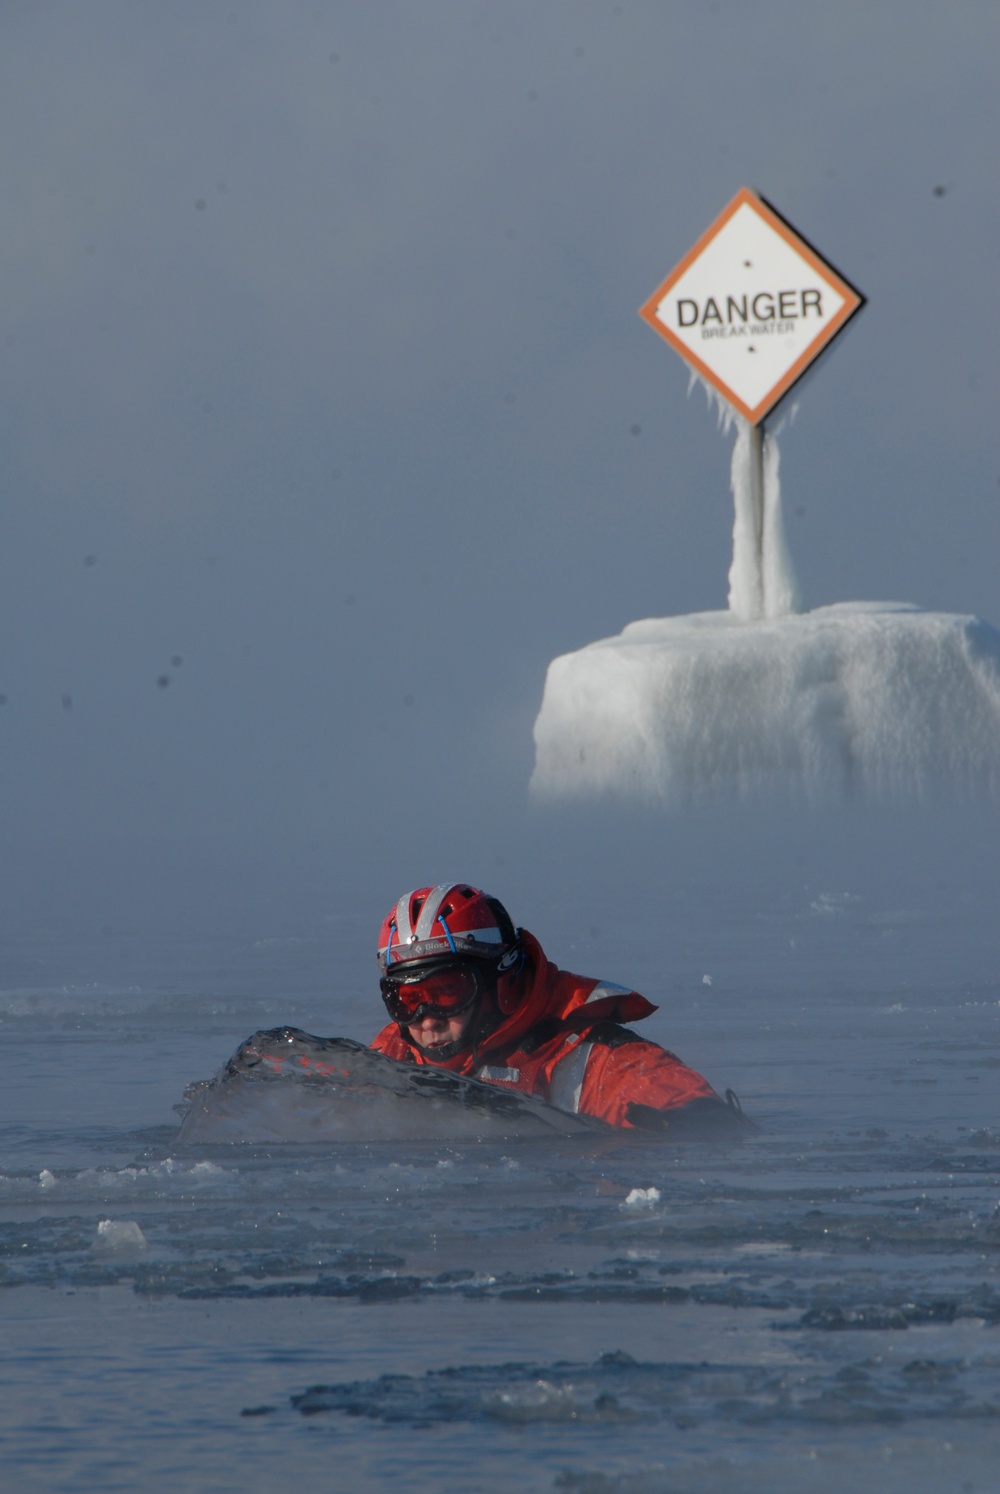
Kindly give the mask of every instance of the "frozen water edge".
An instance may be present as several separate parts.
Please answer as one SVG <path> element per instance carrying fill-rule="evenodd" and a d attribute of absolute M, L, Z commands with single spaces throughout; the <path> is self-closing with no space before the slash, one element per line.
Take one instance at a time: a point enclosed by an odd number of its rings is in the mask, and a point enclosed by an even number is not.
<path fill-rule="evenodd" d="M 300 1494 L 331 1488 L 541 1494 L 866 1490 L 910 1494 L 990 1487 L 981 1474 L 1000 1453 L 1000 1417 L 990 1413 L 1000 1361 L 996 1082 L 995 835 L 984 823 L 982 868 L 969 856 L 971 809 L 939 827 L 890 846 L 866 882 L 858 845 L 842 875 L 818 860 L 793 869 L 791 844 L 773 897 L 757 875 L 748 904 L 712 845 L 711 876 L 678 903 L 668 874 L 652 879 L 648 904 L 626 879 L 612 934 L 580 936 L 577 908 L 548 910 L 545 929 L 569 966 L 625 976 L 662 1004 L 647 1026 L 718 1084 L 732 1084 L 766 1133 L 742 1147 L 664 1147 L 613 1138 L 181 1149 L 171 1109 L 186 1078 L 210 1070 L 263 1015 L 370 1029 L 374 992 L 354 1005 L 334 988 L 309 1016 L 322 962 L 291 993 L 266 966 L 243 994 L 242 939 L 203 947 L 181 938 L 169 966 L 162 945 L 137 949 L 123 985 L 139 994 L 109 1003 L 99 961 L 92 994 L 62 994 L 90 958 L 86 949 L 26 946 L 24 968 L 45 956 L 50 997 L 4 1013 L 8 1044 L 0 1196 L 2 1464 L 13 1487 L 52 1491 L 282 1488 L 292 1467 Z M 359 1415 L 332 1408 L 306 1416 L 293 1400 L 317 1386 L 350 1387 Z M 94 1249 L 104 1219 L 121 1235 L 147 1247 L 119 1254 Z M 598 1361 L 619 1350 L 639 1364 L 615 1386 Z M 594 854 L 580 872 L 607 896 L 608 870 Z M 678 882 L 691 879 L 688 858 L 674 845 Z M 235 972 L 218 988 L 203 973 L 224 966 Z M 331 943 L 324 968 L 337 973 L 340 950 Z M 415 1418 L 379 1420 L 379 1405 Z M 442 1411 L 441 1389 L 461 1389 Z"/>
<path fill-rule="evenodd" d="M 469 1399 L 475 1376 L 454 1375 L 468 1363 L 453 1352 L 468 1330 L 463 1304 L 445 1304 L 431 1321 L 424 1306 L 331 1304 L 261 1301 L 249 1313 L 244 1303 L 141 1302 L 121 1288 L 57 1293 L 28 1288 L 7 1302 L 3 1362 L 23 1364 L 26 1354 L 45 1363 L 48 1389 L 44 1404 L 13 1386 L 0 1410 L 8 1468 L 23 1489 L 243 1490 L 282 1487 L 292 1465 L 299 1490 L 339 1488 L 384 1489 L 592 1494 L 714 1494 L 720 1487 L 781 1494 L 853 1488 L 891 1494 L 990 1486 L 980 1481 L 1000 1449 L 997 1420 L 936 1421 L 916 1429 L 876 1420 L 864 1426 L 828 1420 L 811 1425 L 754 1426 L 732 1401 L 747 1376 L 782 1378 L 808 1395 L 810 1376 L 855 1391 L 869 1361 L 881 1360 L 880 1375 L 905 1379 L 908 1364 L 984 1356 L 983 1334 L 963 1324 L 942 1328 L 915 1344 L 908 1335 L 870 1335 L 863 1344 L 829 1336 L 816 1351 L 775 1343 L 766 1314 L 672 1310 L 668 1328 L 647 1309 L 596 1308 L 584 1315 L 556 1307 L 486 1304 L 478 1314 L 477 1335 L 490 1348 L 474 1357 L 482 1387 L 482 1417 L 449 1416 L 440 1395 L 442 1371 Z M 607 1399 L 596 1422 L 561 1414 L 570 1401 L 606 1394 L 598 1360 L 626 1340 L 638 1364 L 668 1363 L 649 1389 L 668 1403 L 685 1394 L 684 1365 L 723 1410 L 707 1419 L 662 1416 L 619 1390 L 620 1423 Z M 379 1419 L 367 1401 L 383 1376 L 413 1377 L 409 1392 L 435 1411 L 430 1421 Z M 353 1384 L 355 1412 L 303 1415 L 292 1398 L 328 1380 Z M 575 1372 L 574 1391 L 560 1397 L 517 1376 L 516 1362 L 559 1372 L 560 1360 Z"/>
<path fill-rule="evenodd" d="M 531 785 L 534 794 L 549 798 L 606 795 L 680 803 L 721 791 L 742 793 L 779 788 L 812 796 L 864 789 L 889 798 L 946 783 L 995 794 L 1000 788 L 1000 631 L 974 617 L 923 611 L 903 603 L 840 603 L 800 615 L 748 622 L 721 611 L 633 622 L 618 634 L 551 661 L 535 729 L 536 763 Z"/>

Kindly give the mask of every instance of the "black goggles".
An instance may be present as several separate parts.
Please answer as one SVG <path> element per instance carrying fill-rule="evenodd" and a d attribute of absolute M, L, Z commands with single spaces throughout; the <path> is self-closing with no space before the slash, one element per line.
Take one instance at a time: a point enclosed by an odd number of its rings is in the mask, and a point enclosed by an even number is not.
<path fill-rule="evenodd" d="M 428 1016 L 446 1020 L 464 1013 L 486 990 L 490 972 L 471 962 L 450 964 L 407 975 L 404 968 L 384 975 L 380 981 L 380 990 L 390 1017 L 400 1025 L 407 1025 Z"/>

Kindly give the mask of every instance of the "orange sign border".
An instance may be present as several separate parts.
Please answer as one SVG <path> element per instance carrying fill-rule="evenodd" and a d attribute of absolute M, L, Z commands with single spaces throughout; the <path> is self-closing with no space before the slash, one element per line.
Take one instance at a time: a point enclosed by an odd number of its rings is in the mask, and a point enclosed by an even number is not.
<path fill-rule="evenodd" d="M 865 303 L 865 297 L 830 265 L 760 194 L 744 186 L 735 196 L 648 300 L 639 308 L 639 315 L 661 336 L 752 425 L 759 425 L 802 376 L 809 366 L 843 329 L 846 324 Z M 844 298 L 843 306 L 808 345 L 796 361 L 755 407 L 749 407 L 680 339 L 656 315 L 657 309 L 673 286 L 743 204 L 748 205 L 802 257 L 828 285 Z"/>

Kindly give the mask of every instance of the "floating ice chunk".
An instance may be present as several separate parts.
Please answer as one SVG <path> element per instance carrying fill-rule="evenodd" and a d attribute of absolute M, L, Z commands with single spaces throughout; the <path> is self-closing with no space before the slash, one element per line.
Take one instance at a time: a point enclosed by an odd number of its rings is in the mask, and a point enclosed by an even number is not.
<path fill-rule="evenodd" d="M 484 1407 L 488 1413 L 501 1420 L 515 1422 L 562 1421 L 576 1418 L 578 1409 L 573 1385 L 560 1386 L 539 1378 L 533 1385 L 512 1390 L 494 1392 L 484 1397 Z"/>
<path fill-rule="evenodd" d="M 631 1189 L 621 1206 L 622 1209 L 636 1210 L 653 1207 L 660 1202 L 661 1196 L 660 1191 L 655 1187 Z"/>
<path fill-rule="evenodd" d="M 1000 631 L 975 617 L 928 612 L 899 603 L 841 603 L 807 613 L 746 622 L 725 611 L 645 620 L 550 663 L 535 728 L 536 756 L 532 792 L 549 797 L 612 795 L 672 803 L 723 793 L 781 789 L 818 796 L 861 790 L 888 798 L 922 791 L 939 782 L 978 792 L 1000 793 Z"/>
<path fill-rule="evenodd" d="M 848 912 L 853 905 L 859 903 L 860 899 L 858 895 L 849 893 L 832 893 L 822 892 L 810 905 L 811 910 L 815 913 L 822 915 L 840 914 Z"/>
<path fill-rule="evenodd" d="M 39 1185 L 44 1191 L 56 1186 L 58 1180 L 52 1172 L 47 1168 L 43 1168 L 39 1175 Z"/>
<path fill-rule="evenodd" d="M 148 1243 L 137 1221 L 116 1221 L 109 1219 L 99 1221 L 96 1239 L 92 1248 L 101 1254 L 128 1255 L 140 1254 L 148 1249 Z"/>
<path fill-rule="evenodd" d="M 605 1127 L 589 1117 L 566 1113 L 531 1097 L 505 1091 L 459 1075 L 389 1059 L 352 1040 L 318 1038 L 292 1027 L 261 1031 L 248 1039 L 214 1080 L 187 1086 L 180 1140 L 183 1145 L 228 1142 L 317 1144 L 338 1141 L 458 1140 L 592 1133 Z M 387 1169 L 396 1187 L 415 1179 L 423 1187 L 427 1176 L 399 1163 L 390 1163 Z"/>
<path fill-rule="evenodd" d="M 706 986 L 711 987 L 713 984 L 712 976 L 706 973 L 701 977 L 701 983 Z"/>

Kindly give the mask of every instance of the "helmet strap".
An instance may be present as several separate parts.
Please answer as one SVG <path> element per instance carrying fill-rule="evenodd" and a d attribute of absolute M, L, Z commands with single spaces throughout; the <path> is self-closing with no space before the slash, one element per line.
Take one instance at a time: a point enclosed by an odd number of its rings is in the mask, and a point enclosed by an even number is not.
<path fill-rule="evenodd" d="M 497 983 L 494 988 L 497 1008 L 503 1017 L 508 1016 L 517 1009 L 524 994 L 519 985 L 527 972 L 528 961 L 523 942 L 518 936 L 516 947 L 516 959 L 509 969 L 497 973 Z M 507 985 L 509 994 L 506 999 L 501 999 L 499 992 L 499 984 L 502 980 Z"/>

